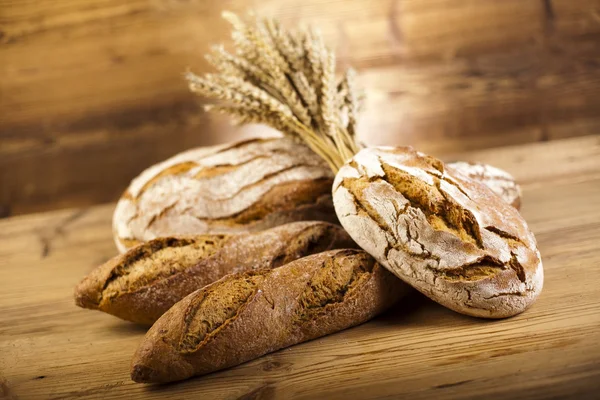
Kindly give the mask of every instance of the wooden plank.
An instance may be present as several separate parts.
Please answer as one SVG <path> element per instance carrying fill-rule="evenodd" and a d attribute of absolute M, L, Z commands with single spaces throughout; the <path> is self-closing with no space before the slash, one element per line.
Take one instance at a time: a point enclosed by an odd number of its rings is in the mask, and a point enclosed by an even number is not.
<path fill-rule="evenodd" d="M 538 302 L 523 314 L 507 320 L 489 321 L 462 316 L 417 296 L 367 324 L 259 358 L 235 368 L 172 385 L 148 386 L 132 383 L 128 377 L 129 361 L 145 330 L 101 313 L 78 309 L 73 305 L 72 288 L 82 276 L 115 253 L 109 224 L 114 204 L 10 218 L 0 221 L 0 298 L 0 392 L 7 398 L 35 399 L 152 398 L 164 399 L 202 396 L 213 399 L 256 398 L 293 398 L 363 399 L 408 397 L 446 399 L 481 398 L 593 398 L 600 387 L 600 290 L 597 283 L 600 278 L 600 207 L 600 135 L 492 150 L 446 155 L 463 159 L 492 161 L 515 174 L 524 184 L 524 215 L 537 237 L 545 268 L 545 288 Z"/>
<path fill-rule="evenodd" d="M 199 73 L 208 70 L 202 56 L 212 42 L 228 42 L 227 25 L 218 16 L 223 6 L 220 2 L 128 1 L 107 0 L 44 2 L 0 2 L 0 216 L 71 206 L 85 206 L 114 199 L 140 170 L 185 148 L 231 140 L 237 132 L 219 119 L 202 115 L 199 99 L 189 93 L 180 75 L 189 66 Z M 362 137 L 373 143 L 412 144 L 426 151 L 456 151 L 592 134 L 600 129 L 600 66 L 596 58 L 600 48 L 599 0 L 552 1 L 490 0 L 307 0 L 262 1 L 239 0 L 226 6 L 238 12 L 252 5 L 258 12 L 280 17 L 284 24 L 312 23 L 321 27 L 327 40 L 338 51 L 341 66 L 356 65 L 370 99 L 361 126 Z"/>

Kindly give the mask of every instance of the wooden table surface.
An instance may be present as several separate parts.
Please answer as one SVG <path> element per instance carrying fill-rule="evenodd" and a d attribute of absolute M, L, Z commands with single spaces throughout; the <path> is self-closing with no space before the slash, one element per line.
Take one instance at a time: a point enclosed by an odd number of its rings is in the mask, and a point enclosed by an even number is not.
<path fill-rule="evenodd" d="M 115 254 L 110 224 L 113 205 L 67 210 L 0 220 L 0 397 L 11 399 L 172 398 L 242 399 L 299 398 L 398 398 L 401 393 L 414 398 L 564 398 L 597 398 L 600 380 L 600 135 L 571 139 L 475 152 L 448 157 L 487 161 L 514 173 L 525 189 L 523 213 L 537 237 L 544 262 L 546 278 L 543 294 L 530 310 L 509 320 L 489 321 L 460 316 L 417 295 L 381 317 L 356 328 L 286 349 L 234 368 L 176 384 L 161 386 L 134 384 L 129 378 L 129 361 L 145 330 L 102 313 L 75 308 L 72 298 L 72 287 L 90 270 Z"/>

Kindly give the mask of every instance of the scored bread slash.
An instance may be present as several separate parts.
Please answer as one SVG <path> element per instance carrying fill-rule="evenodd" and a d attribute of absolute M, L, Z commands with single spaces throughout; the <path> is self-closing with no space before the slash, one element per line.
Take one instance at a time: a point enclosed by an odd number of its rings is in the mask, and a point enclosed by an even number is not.
<path fill-rule="evenodd" d="M 334 183 L 334 204 L 342 225 L 358 244 L 399 277 L 432 299 L 458 312 L 479 317 L 498 318 L 511 316 L 521 312 L 534 302 L 542 289 L 543 269 L 535 239 L 517 210 L 495 195 L 483 184 L 445 167 L 441 161 L 409 148 L 380 148 L 362 149 L 353 159 L 341 168 Z"/>
<path fill-rule="evenodd" d="M 471 315 L 492 318 L 508 317 L 521 312 L 533 303 L 542 289 L 543 269 L 535 239 L 518 211 L 475 177 L 444 165 L 441 161 L 406 148 L 361 148 L 357 141 L 357 123 L 362 97 L 356 87 L 355 73 L 349 68 L 341 78 L 335 74 L 335 53 L 324 44 L 322 36 L 315 29 L 285 30 L 275 19 L 249 16 L 247 21 L 227 12 L 224 17 L 232 23 L 235 51 L 230 53 L 217 46 L 209 58 L 217 73 L 199 76 L 189 72 L 185 75 L 191 91 L 216 101 L 209 109 L 230 115 L 239 122 L 264 123 L 305 144 L 323 159 L 337 175 L 333 182 L 334 207 L 339 220 L 356 242 L 392 272 L 431 298 L 456 311 Z M 484 176 L 488 184 L 497 183 Z"/>
<path fill-rule="evenodd" d="M 334 177 L 325 162 L 303 145 L 288 138 L 254 139 L 217 146 L 192 149 L 179 154 L 149 168 L 134 179 L 117 204 L 113 218 L 113 232 L 115 242 L 120 252 L 145 241 L 164 236 L 236 233 L 258 231 L 291 222 L 306 220 L 317 220 L 337 223 L 329 191 Z"/>
<path fill-rule="evenodd" d="M 230 273 L 243 272 L 258 269 L 275 268 L 299 258 L 326 250 L 358 247 L 341 226 L 317 221 L 285 224 L 262 232 L 233 235 L 206 235 L 190 237 L 172 237 L 158 238 L 137 246 L 118 256 L 92 271 L 75 289 L 75 302 L 80 307 L 100 310 L 126 320 L 149 326 L 174 304 L 191 292 L 207 285 Z"/>
<path fill-rule="evenodd" d="M 280 349 L 342 330 L 365 322 L 386 310 L 411 291 L 410 287 L 391 274 L 364 251 L 344 249 L 324 252 L 299 259 L 276 269 L 229 275 L 206 287 L 190 294 L 164 314 L 149 330 L 133 357 L 131 371 L 132 379 L 137 382 L 154 383 L 172 382 L 234 366 Z"/>
<path fill-rule="evenodd" d="M 460 162 L 446 163 L 446 168 L 467 176 L 484 184 L 503 199 L 506 203 L 510 204 L 518 210 L 520 209 L 522 192 L 514 177 L 507 172 L 501 169 L 488 164 L 468 162 Z"/>

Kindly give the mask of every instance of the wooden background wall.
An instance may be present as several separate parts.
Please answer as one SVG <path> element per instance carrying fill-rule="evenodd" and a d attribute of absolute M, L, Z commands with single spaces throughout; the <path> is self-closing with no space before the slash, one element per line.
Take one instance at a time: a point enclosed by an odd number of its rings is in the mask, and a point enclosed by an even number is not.
<path fill-rule="evenodd" d="M 217 143 L 258 131 L 234 131 L 225 120 L 209 118 L 201 113 L 200 100 L 188 92 L 181 74 L 188 66 L 199 73 L 207 68 L 202 56 L 210 43 L 228 41 L 228 26 L 219 17 L 221 10 L 243 11 L 249 7 L 279 17 L 285 25 L 308 21 L 321 27 L 329 44 L 336 48 L 342 65 L 353 64 L 370 95 L 361 127 L 361 135 L 367 143 L 412 144 L 437 154 L 456 150 L 537 141 L 600 132 L 600 0 L 217 0 L 0 0 L 0 216 L 71 206 L 79 206 L 115 200 L 131 178 L 147 166 L 191 146 Z"/>

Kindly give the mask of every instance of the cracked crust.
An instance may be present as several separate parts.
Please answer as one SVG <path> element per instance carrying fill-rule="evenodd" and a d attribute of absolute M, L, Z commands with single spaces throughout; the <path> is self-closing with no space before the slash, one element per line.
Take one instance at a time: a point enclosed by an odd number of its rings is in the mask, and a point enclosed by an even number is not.
<path fill-rule="evenodd" d="M 258 231 L 291 222 L 305 220 L 319 220 L 337 223 L 330 193 L 333 176 L 326 164 L 306 147 L 298 144 L 287 138 L 256 139 L 219 146 L 198 148 L 181 153 L 149 168 L 134 179 L 117 204 L 113 218 L 113 235 L 119 251 L 124 252 L 133 245 L 162 236 L 234 233 Z"/>
<path fill-rule="evenodd" d="M 133 357 L 131 372 L 132 379 L 137 382 L 158 383 L 180 380 L 234 366 L 282 348 L 330 334 L 365 322 L 386 310 L 412 289 L 379 265 L 365 251 L 344 249 L 324 252 L 299 259 L 276 269 L 245 274 L 230 275 L 211 285 L 192 293 L 174 306 L 157 321 L 148 332 Z"/>
<path fill-rule="evenodd" d="M 333 197 L 337 215 L 346 230 L 358 244 L 393 273 L 432 299 L 449 308 L 468 315 L 491 318 L 508 317 L 522 312 L 535 301 L 543 286 L 543 267 L 534 236 L 516 209 L 506 203 L 482 183 L 445 166 L 441 161 L 409 148 L 395 148 L 381 147 L 362 150 L 337 173 L 333 188 Z"/>
<path fill-rule="evenodd" d="M 522 192 L 520 187 L 509 173 L 503 170 L 487 164 L 467 162 L 455 162 L 446 164 L 446 168 L 450 169 L 455 173 L 459 173 L 484 184 L 503 199 L 507 203 L 519 210 L 521 205 Z"/>
<path fill-rule="evenodd" d="M 102 311 L 126 320 L 146 325 L 150 325 L 172 306 L 188 294 L 217 280 L 228 274 L 267 268 L 275 268 L 299 258 L 326 250 L 358 247 L 340 226 L 323 222 L 313 221 L 291 223 L 260 232 L 231 235 L 205 235 L 189 237 L 163 237 L 141 244 L 114 258 L 92 271 L 75 289 L 75 301 L 78 306 Z"/>

